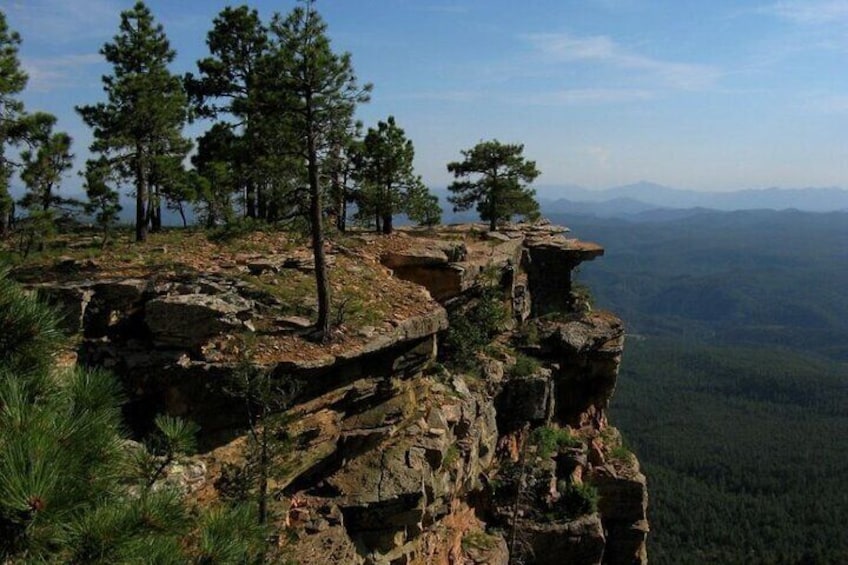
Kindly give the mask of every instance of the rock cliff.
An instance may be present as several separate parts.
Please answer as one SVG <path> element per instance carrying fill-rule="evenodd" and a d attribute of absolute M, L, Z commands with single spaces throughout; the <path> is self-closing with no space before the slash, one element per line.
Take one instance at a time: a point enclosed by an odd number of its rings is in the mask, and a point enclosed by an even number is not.
<path fill-rule="evenodd" d="M 403 230 L 392 236 L 354 235 L 334 243 L 328 249 L 337 305 L 333 343 L 323 347 L 307 340 L 311 302 L 309 260 L 301 248 L 269 237 L 248 250 L 194 242 L 192 265 L 169 260 L 167 247 L 145 263 L 63 257 L 45 276 L 19 271 L 17 275 L 63 308 L 67 330 L 77 335 L 76 362 L 108 367 L 121 377 L 128 395 L 126 410 L 136 435 L 143 435 L 157 412 L 191 418 L 201 426 L 201 453 L 168 473 L 177 483 L 182 469 L 191 469 L 191 487 L 183 490 L 201 503 L 230 496 L 253 496 L 249 476 L 257 467 L 255 437 L 268 438 L 263 462 L 280 554 L 301 563 L 372 564 L 645 563 L 647 486 L 635 456 L 626 450 L 605 412 L 614 389 L 624 343 L 624 326 L 612 313 L 592 311 L 585 296 L 572 290 L 572 269 L 603 254 L 601 247 L 569 238 L 562 227 L 524 224 L 490 235 L 480 226 L 464 225 L 431 231 Z M 264 397 L 249 397 L 237 386 L 248 374 L 261 375 Z M 495 318 L 487 332 L 479 328 Z"/>

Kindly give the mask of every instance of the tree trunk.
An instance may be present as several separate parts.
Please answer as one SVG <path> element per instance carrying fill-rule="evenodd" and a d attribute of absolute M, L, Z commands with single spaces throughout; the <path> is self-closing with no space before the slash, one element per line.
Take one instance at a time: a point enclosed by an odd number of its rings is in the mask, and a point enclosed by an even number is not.
<path fill-rule="evenodd" d="M 252 218 L 256 218 L 256 194 L 255 185 L 252 179 L 248 179 L 246 186 L 245 201 L 246 199 L 246 213 L 247 217 Z"/>
<path fill-rule="evenodd" d="M 136 149 L 135 165 L 136 203 L 136 225 L 135 234 L 137 242 L 143 242 L 147 240 L 147 232 L 148 234 L 147 224 L 148 188 L 143 156 L 143 150 L 141 146 L 137 144 Z"/>
<path fill-rule="evenodd" d="M 497 219 L 493 216 L 490 220 L 489 231 L 493 231 L 491 232 L 497 231 Z"/>
<path fill-rule="evenodd" d="M 267 187 L 263 185 L 257 186 L 257 217 L 264 220 L 268 220 L 268 208 Z"/>
<path fill-rule="evenodd" d="M 383 224 L 382 229 L 382 233 L 387 235 L 393 233 L 393 216 L 390 214 L 384 214 L 382 220 Z"/>
<path fill-rule="evenodd" d="M 342 196 L 340 200 L 340 206 L 339 213 L 337 217 L 337 227 L 340 232 L 344 233 L 346 230 L 347 201 L 347 198 L 345 193 L 343 189 Z"/>
<path fill-rule="evenodd" d="M 318 303 L 318 319 L 315 325 L 323 342 L 329 338 L 330 314 L 330 289 L 325 255 L 323 246 L 324 234 L 323 235 L 321 195 L 318 168 L 318 162 L 316 143 L 314 137 L 314 132 L 310 132 L 307 141 L 308 163 L 308 178 L 310 190 L 310 213 L 312 244 L 314 260 Z"/>
<path fill-rule="evenodd" d="M 178 211 L 180 215 L 183 225 L 183 229 L 187 228 L 187 221 L 185 213 L 184 206 L 182 202 L 178 202 Z"/>
<path fill-rule="evenodd" d="M 264 417 L 261 423 L 262 427 L 260 434 L 260 454 L 258 486 L 258 520 L 260 525 L 264 525 L 267 521 L 268 478 L 269 472 L 270 460 L 268 448 L 268 438 L 269 432 L 267 429 L 267 423 Z M 267 408 L 263 406 L 263 416 L 265 415 Z"/>
<path fill-rule="evenodd" d="M 150 212 L 149 217 L 151 229 L 151 232 L 158 233 L 162 231 L 162 217 L 161 206 L 160 189 L 158 185 L 155 185 L 151 187 L 152 192 L 149 204 Z"/>
<path fill-rule="evenodd" d="M 48 187 L 45 193 L 44 198 L 42 202 L 42 211 L 47 212 L 49 208 L 52 201 L 52 192 L 50 187 Z"/>

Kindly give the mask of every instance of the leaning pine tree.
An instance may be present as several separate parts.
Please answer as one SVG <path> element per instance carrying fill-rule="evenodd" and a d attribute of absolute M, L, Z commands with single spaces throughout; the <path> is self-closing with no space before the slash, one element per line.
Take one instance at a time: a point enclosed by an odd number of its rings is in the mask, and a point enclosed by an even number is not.
<path fill-rule="evenodd" d="M 481 219 L 489 222 L 489 231 L 495 231 L 499 221 L 509 221 L 515 214 L 532 219 L 539 215 L 539 206 L 535 199 L 535 192 L 527 186 L 539 175 L 535 162 L 526 160 L 523 156 L 523 144 L 503 144 L 496 140 L 478 143 L 473 149 L 461 151 L 464 161 L 448 163 L 447 168 L 458 180 L 453 182 L 448 188 L 454 194 L 447 199 L 454 207 L 454 211 L 468 210 L 476 203 Z"/>

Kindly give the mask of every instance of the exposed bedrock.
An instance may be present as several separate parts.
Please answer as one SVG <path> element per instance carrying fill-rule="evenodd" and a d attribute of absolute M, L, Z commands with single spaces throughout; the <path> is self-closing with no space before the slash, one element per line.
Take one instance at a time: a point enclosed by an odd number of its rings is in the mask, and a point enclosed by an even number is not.
<path fill-rule="evenodd" d="M 543 225 L 515 227 L 490 235 L 480 226 L 451 226 L 434 231 L 408 230 L 391 237 L 362 236 L 364 251 L 355 258 L 373 270 L 371 285 L 405 289 L 396 302 L 410 307 L 391 312 L 386 320 L 340 329 L 341 338 L 325 347 L 305 340 L 311 322 L 286 310 L 285 291 L 275 295 L 257 280 L 289 268 L 307 273 L 308 259 L 296 263 L 279 255 L 253 256 L 238 273 L 98 279 L 95 272 L 85 271 L 85 279 L 31 285 L 61 306 L 66 329 L 77 336 L 79 362 L 109 368 L 122 378 L 128 398 L 126 409 L 136 435 L 143 435 L 158 412 L 190 418 L 201 426 L 201 455 L 168 473 L 171 481 L 206 499 L 221 496 L 231 468 L 245 463 L 245 407 L 232 393 L 232 381 L 245 362 L 266 373 L 281 396 L 290 448 L 277 455 L 269 487 L 281 511 L 281 538 L 302 563 L 395 565 L 536 563 L 645 564 L 647 487 L 635 457 L 625 451 L 607 416 L 624 345 L 624 326 L 612 313 L 594 312 L 572 292 L 572 269 L 604 253 L 601 247 L 566 237 L 565 228 Z M 489 345 L 461 370 L 436 363 L 450 320 L 484 297 L 482 286 L 498 288 L 510 319 Z M 535 360 L 526 371 L 516 371 L 518 352 Z M 554 438 L 552 446 L 542 447 L 540 437 Z"/>

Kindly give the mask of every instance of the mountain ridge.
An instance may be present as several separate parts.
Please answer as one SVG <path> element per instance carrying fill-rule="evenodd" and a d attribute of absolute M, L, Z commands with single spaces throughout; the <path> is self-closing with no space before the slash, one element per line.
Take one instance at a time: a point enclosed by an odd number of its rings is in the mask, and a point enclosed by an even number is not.
<path fill-rule="evenodd" d="M 848 190 L 838 187 L 825 187 L 744 189 L 724 192 L 708 192 L 676 188 L 645 181 L 598 190 L 593 190 L 575 185 L 543 185 L 536 189 L 542 206 L 554 212 L 566 211 L 569 206 L 579 209 L 590 209 L 595 215 L 618 216 L 655 209 L 673 209 L 706 208 L 724 211 L 760 209 L 770 209 L 774 210 L 793 209 L 811 212 L 823 212 L 848 210 Z"/>

